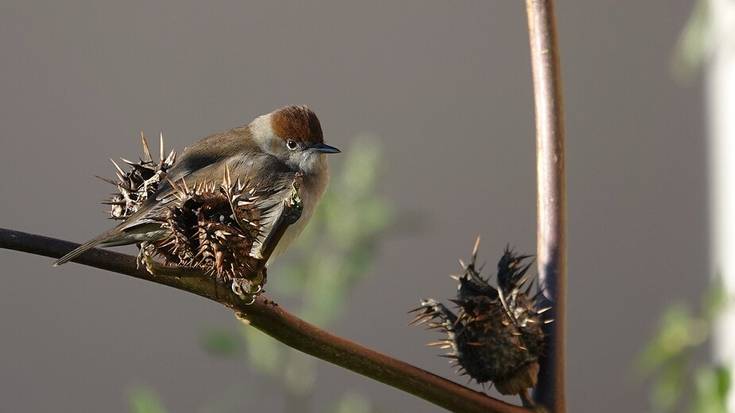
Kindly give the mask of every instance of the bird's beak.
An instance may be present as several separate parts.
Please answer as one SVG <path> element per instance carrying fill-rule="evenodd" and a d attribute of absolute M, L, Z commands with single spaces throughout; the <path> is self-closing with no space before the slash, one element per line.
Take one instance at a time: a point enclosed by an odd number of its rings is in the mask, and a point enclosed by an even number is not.
<path fill-rule="evenodd" d="M 318 152 L 323 153 L 331 154 L 332 153 L 338 153 L 342 152 L 338 149 L 329 145 L 322 143 L 317 143 L 319 144 L 312 145 L 311 148 L 312 149 Z"/>

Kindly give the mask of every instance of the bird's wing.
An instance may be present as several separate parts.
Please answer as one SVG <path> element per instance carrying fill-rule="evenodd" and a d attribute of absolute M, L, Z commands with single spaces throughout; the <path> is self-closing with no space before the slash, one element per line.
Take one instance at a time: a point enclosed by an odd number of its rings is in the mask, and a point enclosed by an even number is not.
<path fill-rule="evenodd" d="M 212 163 L 204 167 L 188 173 L 176 180 L 168 179 L 140 210 L 127 219 L 120 228 L 124 233 L 132 234 L 150 230 L 150 224 L 160 224 L 162 216 L 171 203 L 177 200 L 175 193 L 176 189 L 171 185 L 182 186 L 182 179 L 188 187 L 193 187 L 198 184 L 214 184 L 218 185 L 222 182 L 226 172 L 229 171 L 230 178 L 234 182 L 238 181 L 263 191 L 259 206 L 269 214 L 266 220 L 271 220 L 273 216 L 277 217 L 282 211 L 282 203 L 290 194 L 290 190 L 296 175 L 294 171 L 271 155 L 260 153 L 247 156 L 240 156 L 228 158 Z"/>
<path fill-rule="evenodd" d="M 213 134 L 199 140 L 190 147 L 185 149 L 175 164 L 168 172 L 168 178 L 175 182 L 191 174 L 199 171 L 209 166 L 223 161 L 236 154 L 243 156 L 260 152 L 259 148 L 254 144 L 252 140 L 247 138 L 250 132 L 246 127 L 240 127 L 223 132 Z"/>

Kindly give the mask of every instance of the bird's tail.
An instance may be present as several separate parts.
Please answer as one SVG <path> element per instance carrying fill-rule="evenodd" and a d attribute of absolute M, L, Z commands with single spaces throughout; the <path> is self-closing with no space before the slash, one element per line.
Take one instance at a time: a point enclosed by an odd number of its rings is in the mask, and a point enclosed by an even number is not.
<path fill-rule="evenodd" d="M 72 260 L 89 250 L 98 246 L 105 247 L 129 244 L 134 243 L 135 241 L 127 239 L 121 231 L 117 228 L 113 228 L 113 229 L 102 234 L 82 244 L 70 252 L 60 258 L 54 262 L 53 266 L 56 267 Z"/>

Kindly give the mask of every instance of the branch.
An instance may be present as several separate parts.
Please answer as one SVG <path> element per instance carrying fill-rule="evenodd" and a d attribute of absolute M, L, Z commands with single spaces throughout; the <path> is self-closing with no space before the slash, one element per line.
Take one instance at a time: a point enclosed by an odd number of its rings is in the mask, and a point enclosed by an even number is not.
<path fill-rule="evenodd" d="M 536 119 L 537 183 L 537 249 L 539 281 L 548 300 L 553 303 L 555 322 L 548 325 L 548 348 L 546 356 L 542 359 L 539 381 L 534 397 L 538 403 L 548 407 L 552 413 L 562 413 L 566 411 L 565 392 L 565 309 L 566 287 L 566 205 L 563 107 L 559 58 L 553 0 L 526 0 L 533 77 Z"/>
<path fill-rule="evenodd" d="M 528 413 L 529 410 L 503 402 L 435 375 L 426 371 L 329 333 L 292 315 L 274 302 L 262 295 L 251 305 L 247 305 L 227 287 L 217 285 L 210 277 L 188 273 L 186 277 L 154 276 L 144 270 L 136 268 L 136 260 L 133 256 L 97 249 L 93 249 L 79 256 L 74 262 L 165 285 L 204 297 L 219 303 L 232 310 L 238 318 L 285 344 L 303 352 L 407 392 L 453 412 L 472 413 Z M 71 242 L 0 228 L 0 248 L 8 249 L 57 258 L 79 245 Z"/>

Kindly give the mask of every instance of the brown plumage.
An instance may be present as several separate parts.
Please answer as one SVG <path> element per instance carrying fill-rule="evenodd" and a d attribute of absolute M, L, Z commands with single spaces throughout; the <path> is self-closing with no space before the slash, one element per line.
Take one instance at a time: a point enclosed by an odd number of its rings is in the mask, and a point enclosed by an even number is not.
<path fill-rule="evenodd" d="M 323 135 L 320 123 L 315 114 L 307 106 L 290 106 L 274 112 L 271 122 L 274 132 L 279 136 L 286 139 L 290 138 L 308 144 L 316 144 L 323 143 Z"/>

